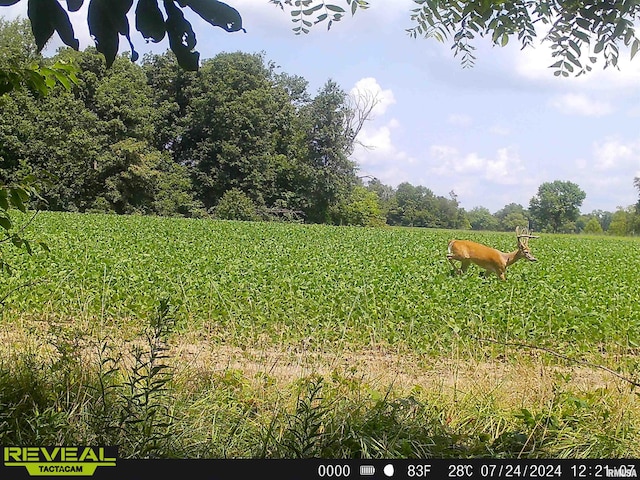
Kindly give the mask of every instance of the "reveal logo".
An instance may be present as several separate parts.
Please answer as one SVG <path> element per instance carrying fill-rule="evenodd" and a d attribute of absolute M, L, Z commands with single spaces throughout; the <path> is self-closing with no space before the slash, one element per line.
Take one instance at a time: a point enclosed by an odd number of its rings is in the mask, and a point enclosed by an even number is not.
<path fill-rule="evenodd" d="M 4 447 L 3 458 L 5 467 L 25 467 L 30 476 L 93 476 L 97 467 L 115 467 L 117 450 L 113 447 Z"/>

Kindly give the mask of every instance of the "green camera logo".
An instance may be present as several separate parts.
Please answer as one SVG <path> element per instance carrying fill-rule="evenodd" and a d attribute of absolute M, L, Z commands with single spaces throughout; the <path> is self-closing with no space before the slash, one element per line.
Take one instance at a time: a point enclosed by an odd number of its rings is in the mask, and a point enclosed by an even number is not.
<path fill-rule="evenodd" d="M 98 467 L 116 467 L 116 448 L 94 447 L 4 447 L 3 457 L 5 467 L 25 467 L 30 476 L 92 476 Z"/>

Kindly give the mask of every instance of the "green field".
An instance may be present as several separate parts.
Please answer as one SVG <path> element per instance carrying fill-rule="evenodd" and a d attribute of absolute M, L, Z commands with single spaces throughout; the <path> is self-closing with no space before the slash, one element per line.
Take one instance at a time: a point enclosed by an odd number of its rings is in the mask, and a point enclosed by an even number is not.
<path fill-rule="evenodd" d="M 374 229 L 274 223 L 248 223 L 151 217 L 41 213 L 25 234 L 44 240 L 52 251 L 29 256 L 3 245 L 16 273 L 0 278 L 0 298 L 5 297 L 0 317 L 4 348 L 15 358 L 38 351 L 53 369 L 68 349 L 78 354 L 80 347 L 69 339 L 85 337 L 97 344 L 107 339 L 121 347 L 141 341 L 163 298 L 169 302 L 175 324 L 166 344 L 177 398 L 189 384 L 191 398 L 200 398 L 181 407 L 190 412 L 203 398 L 229 406 L 239 399 L 213 400 L 203 384 L 202 371 L 221 379 L 225 389 L 238 381 L 248 389 L 242 392 L 273 414 L 274 395 L 311 378 L 324 382 L 325 396 L 344 395 L 342 378 L 358 379 L 358 396 L 367 384 L 372 398 L 413 398 L 439 419 L 440 428 L 452 429 L 449 444 L 459 438 L 474 445 L 465 455 L 629 456 L 640 454 L 640 447 L 631 440 L 640 430 L 639 401 L 628 380 L 640 382 L 637 372 L 640 337 L 640 241 L 636 239 L 542 234 L 529 244 L 538 263 L 518 262 L 508 269 L 506 282 L 480 276 L 475 265 L 463 276 L 453 276 L 445 256 L 447 243 L 453 237 L 474 239 L 508 252 L 516 247 L 515 234 L 395 228 Z M 196 456 L 256 456 L 255 447 L 235 445 L 232 452 L 198 448 Z M 406 446 L 406 452 L 388 450 L 377 455 L 420 456 L 446 451 Z M 578 428 L 567 433 L 566 415 Z M 46 358 L 47 345 L 58 354 Z M 288 365 L 288 369 L 274 369 L 275 363 Z M 263 441 L 260 453 L 270 454 Z"/>
<path fill-rule="evenodd" d="M 454 341 L 472 335 L 527 342 L 590 353 L 596 346 L 625 355 L 638 351 L 640 339 L 640 242 L 636 239 L 545 235 L 530 242 L 539 263 L 518 262 L 509 268 L 507 283 L 479 276 L 477 267 L 472 267 L 466 276 L 453 277 L 445 256 L 447 241 L 455 236 L 476 239 L 506 251 L 515 249 L 515 234 L 458 232 L 426 229 L 372 229 L 264 223 L 217 222 L 200 220 L 42 213 L 36 223 L 37 235 L 51 247 L 51 253 L 31 258 L 24 255 L 13 261 L 19 273 L 7 281 L 11 284 L 33 281 L 35 285 L 15 291 L 7 300 L 4 316 L 25 315 L 50 320 L 98 319 L 109 322 L 146 319 L 164 297 L 179 309 L 180 328 L 213 331 L 223 340 L 240 346 L 266 336 L 274 343 L 290 344 L 311 338 L 318 348 L 337 342 L 357 348 L 378 345 L 397 345 L 422 353 L 447 355 Z"/>

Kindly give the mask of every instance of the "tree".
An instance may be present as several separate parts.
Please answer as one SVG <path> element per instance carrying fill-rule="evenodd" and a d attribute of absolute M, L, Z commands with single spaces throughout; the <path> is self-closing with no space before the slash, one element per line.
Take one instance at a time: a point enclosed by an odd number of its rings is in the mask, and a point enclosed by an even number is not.
<path fill-rule="evenodd" d="M 634 185 L 639 191 L 639 195 L 640 193 L 640 177 L 635 177 L 634 180 Z M 636 205 L 636 209 L 639 214 L 640 214 L 640 196 Z"/>
<path fill-rule="evenodd" d="M 170 216 L 193 216 L 198 214 L 202 206 L 193 198 L 192 183 L 186 168 L 172 161 L 169 153 L 157 151 L 146 142 L 129 137 L 111 146 L 111 152 L 119 165 L 104 181 L 104 190 L 94 203 L 94 209 L 105 206 L 107 211 L 113 211 L 120 213 L 156 214 Z"/>
<path fill-rule="evenodd" d="M 182 70 L 173 54 L 147 55 L 140 66 L 120 54 L 109 67 L 94 47 L 80 52 L 62 48 L 51 61 L 73 62 L 81 68 L 72 89 L 58 89 L 55 95 L 42 97 L 24 89 L 2 97 L 0 124 L 0 173 L 3 183 L 17 182 L 26 175 L 45 176 L 47 171 L 56 173 L 56 179 L 42 191 L 41 205 L 54 210 L 196 215 L 213 210 L 227 190 L 236 188 L 248 195 L 258 207 L 290 212 L 316 222 L 330 221 L 330 209 L 350 196 L 357 181 L 355 164 L 347 158 L 354 139 L 350 108 L 344 92 L 331 80 L 314 96 L 308 95 L 306 79 L 277 72 L 277 68 L 261 54 L 224 53 L 204 62 L 198 73 Z M 38 56 L 26 29 L 12 29 L 5 36 L 0 29 L 0 66 L 5 58 L 2 46 Z"/>
<path fill-rule="evenodd" d="M 612 220 L 613 214 L 611 211 L 595 210 L 589 214 L 597 219 L 601 226 L 603 231 L 607 231 Z"/>
<path fill-rule="evenodd" d="M 251 221 L 258 220 L 257 210 L 256 206 L 249 196 L 237 188 L 233 188 L 224 193 L 215 209 L 215 216 L 220 219 L 229 220 Z"/>
<path fill-rule="evenodd" d="M 386 219 L 391 208 L 395 201 L 395 192 L 392 187 L 384 184 L 377 178 L 372 178 L 366 183 L 366 188 L 376 194 L 381 210 L 382 215 Z"/>
<path fill-rule="evenodd" d="M 608 234 L 618 236 L 623 236 L 628 234 L 629 230 L 629 212 L 624 209 L 620 207 L 613 214 L 611 222 L 607 231 Z"/>
<path fill-rule="evenodd" d="M 500 231 L 513 231 L 518 226 L 529 225 L 529 214 L 525 208 L 522 205 L 514 203 L 510 203 L 495 213 L 495 217 L 498 219 Z"/>
<path fill-rule="evenodd" d="M 489 37 L 493 45 L 504 46 L 514 37 L 527 49 L 538 35 L 535 24 L 549 26 L 543 40 L 550 43 L 555 62 L 551 65 L 556 76 L 580 75 L 590 71 L 599 59 L 604 59 L 604 67 L 617 67 L 621 45 L 629 48 L 632 59 L 640 48 L 640 42 L 635 33 L 634 20 L 640 13 L 640 1 L 634 0 L 552 2 L 537 0 L 510 2 L 492 0 L 480 2 L 449 0 L 436 1 L 414 0 L 417 5 L 409 14 L 415 25 L 407 31 L 413 37 L 423 36 L 443 42 L 451 38 L 454 55 L 460 55 L 463 67 L 473 66 L 475 59 L 473 41 L 478 37 Z M 175 54 L 181 67 L 187 70 L 198 70 L 199 54 L 194 49 L 197 43 L 195 31 L 182 12 L 187 6 L 209 23 L 228 32 L 243 31 L 241 14 L 231 6 L 216 0 L 171 0 L 162 0 L 162 10 L 156 0 L 90 0 L 87 23 L 97 47 L 110 65 L 117 55 L 120 35 L 125 36 L 129 42 L 134 60 L 138 58 L 129 36 L 130 28 L 127 15 L 135 3 L 135 27 L 148 41 L 159 42 L 168 37 L 170 48 Z M 358 10 L 368 8 L 368 2 L 363 0 L 342 0 L 339 4 L 313 0 L 269 0 L 272 4 L 289 13 L 294 23 L 293 31 L 297 34 L 308 33 L 315 24 L 326 23 L 327 28 L 344 17 L 349 10 L 353 16 Z M 65 44 L 77 50 L 78 44 L 67 11 L 78 11 L 84 0 L 67 0 L 66 9 L 55 0 L 29 1 L 28 13 L 39 51 L 56 30 Z M 0 6 L 15 5 L 19 0 L 4 0 Z"/>
<path fill-rule="evenodd" d="M 32 45 L 22 33 L 25 29 L 25 24 L 20 22 L 7 23 L 0 19 L 0 48 L 9 54 L 0 57 L 0 109 L 3 113 L 2 120 L 6 118 L 6 102 L 10 102 L 9 93 L 25 88 L 32 94 L 44 96 L 57 86 L 61 85 L 68 90 L 76 81 L 77 67 L 60 61 L 47 67 L 34 63 L 38 58 Z M 4 142 L 0 142 L 0 213 L 0 244 L 9 242 L 18 248 L 22 248 L 29 254 L 33 253 L 30 240 L 24 237 L 21 228 L 16 226 L 11 210 L 17 210 L 26 214 L 31 199 L 40 197 L 39 192 L 42 181 L 32 175 L 26 175 L 11 182 L 9 178 L 11 164 L 17 168 L 16 159 L 7 158 L 7 151 L 12 147 Z M 0 251 L 0 272 L 11 273 L 11 267 Z M 38 242 L 46 251 L 46 244 Z"/>
<path fill-rule="evenodd" d="M 567 181 L 561 181 L 557 180 L 553 182 L 546 182 L 539 186 L 537 195 L 530 200 L 529 210 L 533 220 L 538 230 L 546 229 L 556 232 L 572 228 L 566 224 L 576 221 L 580 213 L 579 208 L 586 197 L 586 193 L 580 189 L 577 184 Z"/>
<path fill-rule="evenodd" d="M 356 166 L 347 156 L 352 146 L 353 137 L 349 129 L 350 111 L 345 93 L 336 82 L 328 80 L 311 102 L 300 111 L 303 135 L 300 153 L 304 155 L 306 166 L 306 177 L 303 181 L 306 185 L 307 197 L 310 203 L 305 212 L 308 219 L 313 222 L 325 222 L 328 218 L 330 207 L 349 193 L 357 183 Z"/>
<path fill-rule="evenodd" d="M 375 226 L 383 226 L 386 222 L 381 208 L 376 193 L 361 185 L 357 185 L 347 196 L 331 208 L 331 217 L 334 224 L 340 225 Z"/>
<path fill-rule="evenodd" d="M 297 130 L 296 111 L 287 93 L 273 77 L 271 69 L 262 55 L 237 52 L 220 54 L 204 63 L 198 74 L 198 81 L 194 81 L 193 75 L 186 76 L 163 58 L 158 62 L 148 63 L 147 72 L 160 74 L 161 82 L 150 76 L 156 87 L 155 102 L 161 115 L 159 123 L 163 139 L 161 143 L 171 152 L 176 162 L 190 167 L 199 199 L 207 208 L 214 207 L 226 191 L 236 187 L 249 195 L 257 204 L 265 206 L 295 195 L 282 195 L 284 189 L 296 193 L 304 187 L 294 188 L 291 183 L 299 183 L 292 170 L 298 170 L 298 160 L 307 154 L 296 151 L 296 141 L 302 142 L 303 132 Z M 298 211 L 301 205 L 285 205 Z"/>
<path fill-rule="evenodd" d="M 421 186 L 414 186 L 407 182 L 402 182 L 397 188 L 394 199 L 390 200 L 387 221 L 390 225 L 439 228 L 471 228 L 464 209 L 459 208 L 457 197 L 454 192 L 450 192 L 449 197 L 437 196 L 428 188 Z"/>
<path fill-rule="evenodd" d="M 388 219 L 391 225 L 395 225 L 423 227 L 435 226 L 436 221 L 434 205 L 435 196 L 431 190 L 422 186 L 414 186 L 407 182 L 404 182 L 398 185 L 395 195 L 396 201 L 396 206 L 389 213 Z"/>
<path fill-rule="evenodd" d="M 590 234 L 595 235 L 602 234 L 603 232 L 602 226 L 601 226 L 599 221 L 594 217 L 592 217 L 592 218 L 588 220 L 583 230 L 585 234 Z"/>
<path fill-rule="evenodd" d="M 473 230 L 497 230 L 499 225 L 498 219 L 492 215 L 488 209 L 484 207 L 476 207 L 467 212 L 467 218 Z"/>

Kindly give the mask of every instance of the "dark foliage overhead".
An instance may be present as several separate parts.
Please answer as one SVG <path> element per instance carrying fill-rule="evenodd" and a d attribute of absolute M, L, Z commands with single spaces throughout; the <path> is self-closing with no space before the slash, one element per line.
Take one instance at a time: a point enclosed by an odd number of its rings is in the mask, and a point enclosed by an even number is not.
<path fill-rule="evenodd" d="M 242 30 L 242 19 L 238 11 L 225 3 L 215 0 L 138 0 L 135 10 L 135 28 L 149 41 L 156 43 L 168 36 L 170 47 L 177 57 L 180 66 L 186 70 L 194 71 L 198 69 L 199 61 L 199 53 L 194 50 L 197 42 L 195 34 L 190 23 L 184 17 L 182 9 L 188 7 L 210 24 L 230 32 Z M 97 50 L 104 55 L 108 66 L 112 65 L 117 55 L 120 35 L 126 38 L 131 48 L 131 58 L 134 62 L 139 57 L 130 38 L 130 28 L 127 14 L 133 6 L 135 0 L 89 0 L 88 23 L 90 33 L 95 41 Z M 66 0 L 66 11 L 57 0 L 28 0 L 28 15 L 38 50 L 42 50 L 53 34 L 57 32 L 64 43 L 77 51 L 80 43 L 75 36 L 67 11 L 74 12 L 82 7 L 84 0 Z M 0 0 L 0 6 L 7 6 L 15 4 L 21 0 Z"/>

